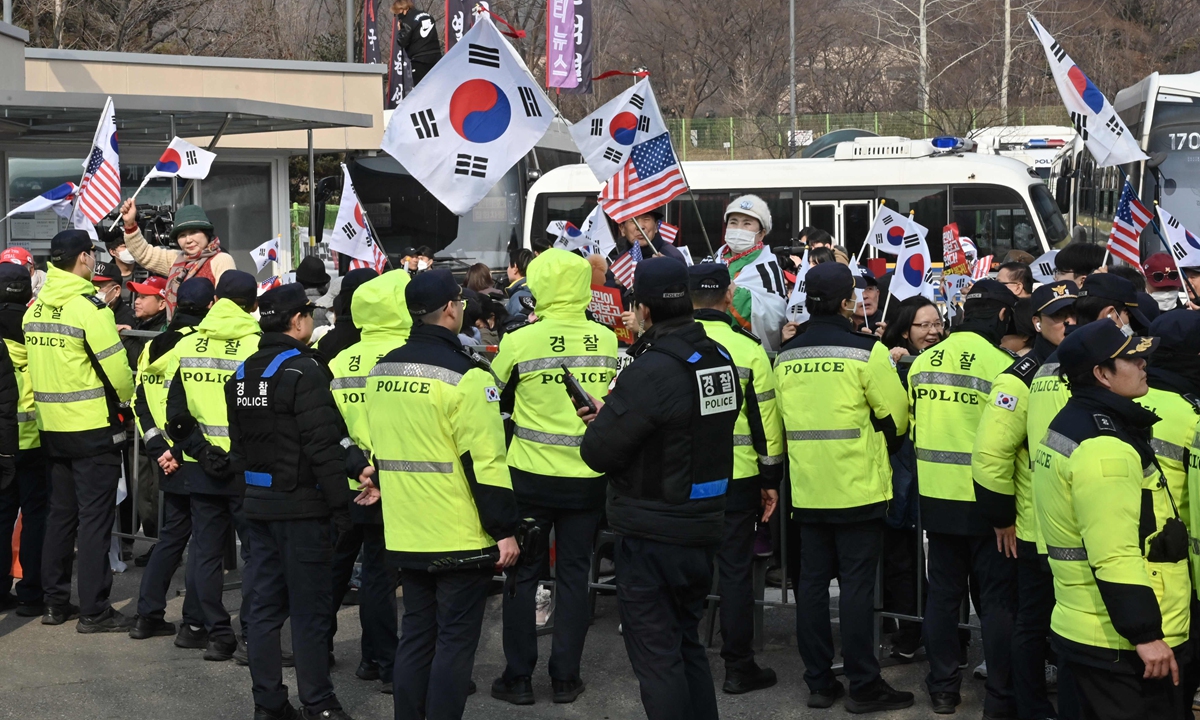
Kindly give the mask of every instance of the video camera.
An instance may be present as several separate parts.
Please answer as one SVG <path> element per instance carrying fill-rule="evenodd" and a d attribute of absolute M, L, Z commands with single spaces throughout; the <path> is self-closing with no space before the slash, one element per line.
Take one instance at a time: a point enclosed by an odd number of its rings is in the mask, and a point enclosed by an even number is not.
<path fill-rule="evenodd" d="M 169 204 L 163 205 L 151 205 L 137 204 L 137 223 L 145 240 L 151 245 L 167 247 L 173 245 L 170 236 L 174 221 L 174 213 Z M 123 232 L 123 225 L 118 212 L 114 211 L 97 225 L 97 230 L 102 241 L 108 242 L 108 228 L 116 223 L 112 230 L 112 234 L 119 237 Z"/>

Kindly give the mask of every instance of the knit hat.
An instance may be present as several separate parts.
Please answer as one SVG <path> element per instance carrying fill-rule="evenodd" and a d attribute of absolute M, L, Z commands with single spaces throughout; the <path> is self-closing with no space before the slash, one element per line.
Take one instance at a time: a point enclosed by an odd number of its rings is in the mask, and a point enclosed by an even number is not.
<path fill-rule="evenodd" d="M 170 235 L 170 240 L 175 241 L 181 232 L 193 230 L 200 230 L 212 235 L 214 227 L 203 209 L 196 205 L 183 205 L 177 210 L 174 216 L 174 223 Z"/>

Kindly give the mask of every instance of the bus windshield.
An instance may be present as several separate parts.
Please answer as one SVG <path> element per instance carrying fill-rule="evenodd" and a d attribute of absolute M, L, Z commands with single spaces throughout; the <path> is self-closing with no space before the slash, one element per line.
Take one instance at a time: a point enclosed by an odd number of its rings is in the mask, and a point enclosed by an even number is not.
<path fill-rule="evenodd" d="M 1174 95 L 1172 101 L 1159 101 L 1156 105 L 1147 149 L 1147 153 L 1166 152 L 1166 158 L 1158 168 L 1161 179 L 1161 202 L 1164 208 L 1180 220 L 1185 226 L 1194 230 L 1200 228 L 1200 98 L 1186 98 Z M 1143 187 L 1153 188 L 1153 181 L 1149 169 Z"/>

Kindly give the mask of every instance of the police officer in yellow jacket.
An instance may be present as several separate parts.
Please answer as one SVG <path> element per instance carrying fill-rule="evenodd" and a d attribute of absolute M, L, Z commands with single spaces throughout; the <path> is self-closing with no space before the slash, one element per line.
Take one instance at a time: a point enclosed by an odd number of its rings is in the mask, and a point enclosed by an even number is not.
<path fill-rule="evenodd" d="M 521 516 L 535 520 L 545 538 L 554 530 L 556 552 L 554 630 L 548 666 L 555 703 L 572 703 L 585 688 L 580 672 L 580 661 L 590 619 L 588 582 L 593 542 L 603 509 L 606 477 L 586 466 L 578 453 L 585 429 L 563 384 L 569 371 L 591 396 L 604 397 L 617 367 L 617 342 L 614 333 L 584 315 L 591 298 L 591 265 L 578 254 L 552 247 L 534 258 L 527 267 L 527 285 L 536 301 L 537 322 L 506 333 L 491 368 L 503 383 L 500 409 L 511 413 L 513 424 L 507 458 Z M 507 664 L 503 674 L 493 683 L 492 696 L 516 704 L 534 703 L 531 679 L 538 655 L 535 619 L 535 594 L 548 543 L 529 549 L 517 572 L 516 592 L 504 598 L 504 647 Z"/>
<path fill-rule="evenodd" d="M 996 378 L 982 413 L 972 453 L 972 474 L 977 505 L 986 522 L 994 528 L 998 544 L 1009 557 L 1016 556 L 1018 597 L 1013 632 L 1013 683 L 1019 718 L 1055 718 L 1055 709 L 1047 697 L 1045 666 L 1050 617 L 1054 604 L 1053 581 L 1039 537 L 1034 509 L 1030 461 L 1030 446 L 1036 447 L 1037 441 L 1029 442 L 1027 424 L 1029 409 L 1029 387 L 1041 366 L 1063 339 L 1067 326 L 1073 323 L 1073 307 L 1078 293 L 1075 283 L 1065 280 L 1038 287 L 1030 298 L 1037 334 L 1032 350 Z"/>
<path fill-rule="evenodd" d="M 0 333 L 11 361 L 18 394 L 15 420 L 18 431 L 18 449 L 15 459 L 15 477 L 8 487 L 0 489 L 0 534 L 7 538 L 19 515 L 21 519 L 20 556 L 22 576 L 15 585 L 16 597 L 8 594 L 11 587 L 12 547 L 11 542 L 0 542 L 0 578 L 9 577 L 9 584 L 1 586 L 5 593 L 0 594 L 0 607 L 8 608 L 15 604 L 16 615 L 23 617 L 39 617 L 44 611 L 41 563 L 49 496 L 46 458 L 39 439 L 33 390 L 30 382 L 25 337 L 20 326 L 32 294 L 31 277 L 24 266 L 5 262 L 0 265 Z"/>
<path fill-rule="evenodd" d="M 752 570 L 756 522 L 766 523 L 777 509 L 779 485 L 783 475 L 784 441 L 773 368 L 760 340 L 731 318 L 733 291 L 728 266 L 717 263 L 700 263 L 688 269 L 694 316 L 708 336 L 727 350 L 736 364 L 744 399 L 734 430 L 734 470 L 726 496 L 724 535 L 717 556 L 723 658 L 727 674 L 722 690 L 736 695 L 776 684 L 776 671 L 756 665 L 752 648 L 754 599 Z"/>
<path fill-rule="evenodd" d="M 188 561 L 203 612 L 208 636 L 205 660 L 222 661 L 230 659 L 239 646 L 223 603 L 223 557 L 229 533 L 243 526 L 244 479 L 232 471 L 228 458 L 229 436 L 225 384 L 241 362 L 258 350 L 260 328 L 251 314 L 257 306 L 258 283 L 250 273 L 230 269 L 222 275 L 215 288 L 216 301 L 193 333 L 181 339 L 170 354 L 165 374 L 169 381 L 166 415 L 175 444 L 170 453 L 182 452 L 179 471 L 189 486 L 192 521 L 192 538 Z M 250 594 L 254 584 L 244 568 L 242 608 L 239 619 L 245 635 Z M 247 549 L 243 543 L 243 560 Z"/>
<path fill-rule="evenodd" d="M 1180 655 L 1188 637 L 1190 591 L 1187 532 L 1176 511 L 1176 503 L 1150 446 L 1151 429 L 1160 418 L 1133 401 L 1147 392 L 1144 358 L 1154 350 L 1157 339 L 1125 335 L 1111 322 L 1096 322 L 1075 331 L 1058 348 L 1060 371 L 1070 387 L 1071 399 L 1050 425 L 1034 456 L 1035 507 L 1054 576 L 1056 603 L 1052 618 L 1052 645 L 1068 666 L 1086 718 L 1181 718 L 1184 708 L 1179 682 Z"/>
<path fill-rule="evenodd" d="M 911 429 L 917 463 L 921 519 L 928 536 L 929 593 L 923 625 L 930 668 L 926 683 L 935 713 L 949 714 L 959 704 L 961 679 L 958 617 L 970 574 L 979 582 L 982 606 L 979 610 L 988 672 L 983 712 L 992 717 L 1011 717 L 1016 711 L 1010 673 L 1012 616 L 1015 603 L 1015 562 L 998 550 L 992 529 L 984 520 L 976 505 L 971 469 L 972 451 L 979 422 L 996 377 L 1013 364 L 1012 356 L 997 346 L 1013 320 L 1016 296 L 1002 284 L 988 278 L 975 283 L 964 303 L 964 320 L 949 337 L 918 356 L 909 370 Z"/>
<path fill-rule="evenodd" d="M 383 506 L 385 540 L 391 559 L 401 567 L 405 610 L 394 668 L 394 706 L 396 720 L 453 720 L 462 717 L 481 629 L 488 587 L 494 570 L 512 565 L 520 552 L 514 537 L 520 522 L 505 455 L 503 422 L 499 411 L 500 387 L 484 362 L 466 353 L 458 339 L 463 313 L 461 290 L 447 270 L 433 270 L 417 275 L 404 291 L 408 308 L 416 324 L 405 345 L 387 354 L 370 372 L 365 390 L 371 449 L 377 474 L 377 491 Z"/>
<path fill-rule="evenodd" d="M 108 557 L 125 439 L 121 406 L 133 396 L 133 377 L 110 310 L 96 300 L 90 279 L 96 262 L 91 241 L 83 230 L 66 230 L 52 238 L 47 280 L 37 299 L 26 313 L 23 325 L 40 438 L 50 462 L 51 495 L 42 568 L 46 607 L 42 623 L 56 625 L 80 614 L 79 632 L 125 632 L 132 621 L 112 608 L 108 601 L 112 578 Z M 79 607 L 70 604 L 72 558 L 78 556 Z"/>
<path fill-rule="evenodd" d="M 882 551 L 883 521 L 893 490 L 888 450 L 897 448 L 908 427 L 909 415 L 905 392 L 885 346 L 872 336 L 855 333 L 850 318 L 855 312 L 855 279 L 849 268 L 838 263 L 822 263 L 808 270 L 806 307 L 811 315 L 807 330 L 786 344 L 777 358 L 775 368 L 790 459 L 792 528 L 801 536 L 800 578 L 797 588 L 797 637 L 810 693 L 809 707 L 829 708 L 846 691 L 832 673 L 834 649 L 828 609 L 830 580 L 838 578 L 842 653 L 851 690 L 844 707 L 856 713 L 901 709 L 913 705 L 913 693 L 893 690 L 880 675 L 872 629 L 876 573 Z"/>
<path fill-rule="evenodd" d="M 336 615 L 361 549 L 362 569 L 359 597 L 359 617 L 361 628 L 361 661 L 355 675 L 364 680 L 380 679 L 385 693 L 391 691 L 393 665 L 398 641 L 396 591 L 399 580 L 395 565 L 387 561 L 382 507 L 377 503 L 366 506 L 352 503 L 349 508 L 353 529 L 339 536 L 335 550 L 333 589 L 334 617 L 331 625 L 330 644 L 337 629 Z M 365 397 L 368 375 L 382 357 L 405 343 L 413 325 L 403 296 L 409 280 L 409 273 L 393 271 L 369 280 L 355 289 L 348 305 L 361 332 L 360 340 L 339 352 L 329 365 L 334 377 L 331 387 L 336 404 L 346 424 L 349 436 L 359 448 L 369 452 L 369 433 Z"/>
<path fill-rule="evenodd" d="M 194 333 L 214 301 L 214 286 L 208 278 L 194 277 L 181 284 L 177 294 L 177 307 L 168 328 L 144 346 L 138 365 L 134 407 L 147 459 L 159 474 L 159 487 L 163 494 L 163 524 L 141 580 L 134 626 L 130 630 L 130 638 L 137 639 L 175 635 L 175 645 L 187 648 L 204 648 L 207 641 L 203 610 L 194 584 L 194 564 L 188 566 L 193 572 L 185 572 L 185 592 L 181 627 L 176 635 L 174 624 L 164 620 L 169 586 L 191 536 L 192 520 L 187 473 L 178 472 L 183 450 L 178 450 L 179 458 L 174 457 L 166 430 L 167 395 L 166 370 L 171 360 L 171 352 L 180 340 Z"/>
<path fill-rule="evenodd" d="M 1158 462 L 1165 476 L 1180 517 L 1188 528 L 1191 538 L 1200 534 L 1200 525 L 1196 521 L 1197 515 L 1196 500 L 1187 481 L 1187 465 L 1191 441 L 1200 426 L 1200 312 L 1178 309 L 1159 315 L 1150 325 L 1150 334 L 1159 339 L 1160 344 L 1148 361 L 1146 369 L 1149 390 L 1137 402 L 1161 418 L 1154 426 L 1151 444 Z M 1200 683 L 1200 664 L 1194 654 L 1184 669 L 1183 695 L 1187 700 L 1193 697 Z M 1190 638 L 1200 636 L 1200 602 L 1193 590 Z M 1193 573 L 1193 586 L 1200 575 L 1200 548 L 1193 544 L 1191 557 Z"/>

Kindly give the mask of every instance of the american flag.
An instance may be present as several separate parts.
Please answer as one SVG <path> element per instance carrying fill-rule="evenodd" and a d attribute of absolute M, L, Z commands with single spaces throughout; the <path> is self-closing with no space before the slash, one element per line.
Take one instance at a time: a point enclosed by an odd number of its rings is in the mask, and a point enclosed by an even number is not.
<path fill-rule="evenodd" d="M 674 245 L 679 232 L 679 227 L 663 222 L 659 226 L 659 233 L 663 240 L 670 244 Z"/>
<path fill-rule="evenodd" d="M 972 279 L 976 281 L 986 278 L 989 276 L 994 257 L 994 255 L 990 255 L 978 258 L 972 270 Z"/>
<path fill-rule="evenodd" d="M 90 154 L 84 165 L 85 169 L 78 195 L 78 206 L 88 221 L 94 224 L 98 223 L 121 202 L 121 190 L 115 112 L 110 97 L 104 108 L 94 138 Z"/>
<path fill-rule="evenodd" d="M 642 260 L 642 254 L 640 244 L 634 241 L 630 250 L 625 253 L 614 262 L 610 268 L 617 282 L 627 288 L 632 288 L 636 265 Z"/>
<path fill-rule="evenodd" d="M 669 133 L 665 133 L 634 146 L 626 163 L 620 172 L 614 174 L 602 188 L 599 199 L 604 211 L 618 223 L 652 210 L 670 201 L 688 189 L 670 142 Z"/>
<path fill-rule="evenodd" d="M 1126 180 L 1121 194 L 1107 245 L 1109 251 L 1113 256 L 1126 262 L 1140 270 L 1139 238 L 1142 231 L 1154 216 L 1145 206 L 1140 203 L 1130 183 Z"/>
<path fill-rule="evenodd" d="M 377 243 L 373 243 L 371 248 L 374 260 L 370 261 L 363 260 L 356 258 L 352 258 L 349 266 L 351 270 L 363 268 L 371 268 L 382 275 L 388 262 L 388 256 L 380 250 Z"/>

